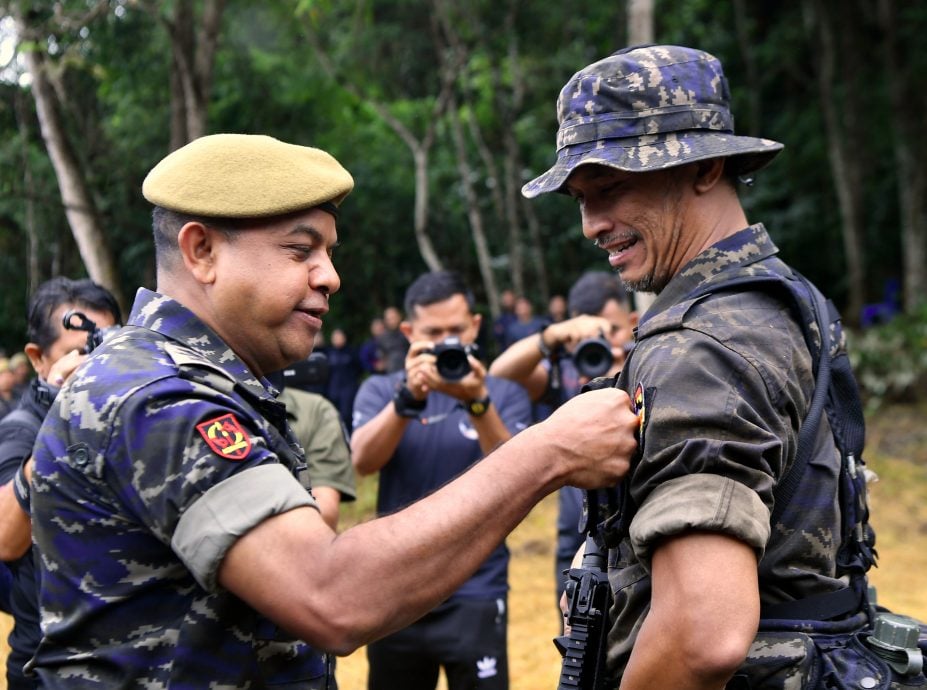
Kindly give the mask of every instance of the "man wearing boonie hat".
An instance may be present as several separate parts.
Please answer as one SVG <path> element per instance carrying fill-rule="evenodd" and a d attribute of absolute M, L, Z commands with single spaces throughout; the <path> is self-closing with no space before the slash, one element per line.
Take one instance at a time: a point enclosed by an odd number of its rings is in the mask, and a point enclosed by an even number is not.
<path fill-rule="evenodd" d="M 615 390 L 565 409 L 544 425 L 524 431 L 457 480 L 405 510 L 336 535 L 321 518 L 307 480 L 305 458 L 264 375 L 306 358 L 340 281 L 332 263 L 338 208 L 353 186 L 352 176 L 327 152 L 258 135 L 218 134 L 196 140 L 158 162 L 143 183 L 143 195 L 152 202 L 158 291 L 139 290 L 127 326 L 100 345 L 61 390 L 36 445 L 32 497 L 35 542 L 40 552 L 43 639 L 28 669 L 38 673 L 42 687 L 334 688 L 331 667 L 316 649 L 344 653 L 412 622 L 454 592 L 541 497 L 567 483 L 598 487 L 615 482 L 629 466 L 636 422 L 627 395 Z M 576 422 L 589 416 L 602 432 L 592 437 Z"/>
<path fill-rule="evenodd" d="M 795 457 L 799 429 L 815 387 L 812 360 L 796 313 L 775 289 L 730 287 L 731 279 L 755 275 L 792 276 L 762 224 L 749 222 L 738 197 L 737 178 L 760 170 L 783 149 L 776 141 L 735 135 L 727 82 L 718 59 L 700 50 L 660 44 L 622 50 L 579 70 L 563 88 L 558 99 L 557 160 L 551 169 L 522 187 L 526 198 L 556 191 L 578 200 L 584 236 L 608 253 L 608 262 L 630 289 L 657 292 L 656 301 L 640 319 L 634 350 L 615 384 L 630 394 L 640 419 L 640 452 L 622 486 L 620 518 L 607 521 L 611 586 L 616 598 L 609 615 L 608 670 L 622 688 L 722 688 L 736 674 L 750 674 L 744 663 L 763 618 L 803 617 L 776 613 L 776 606 L 846 591 L 836 559 L 841 540 L 841 510 L 837 500 L 840 458 L 831 433 L 819 435 L 802 490 L 808 501 L 771 524 L 775 487 Z M 757 655 L 778 660 L 781 648 L 761 648 Z M 852 615 L 859 598 L 846 609 L 828 611 L 827 616 Z M 763 688 L 806 687 L 771 683 Z"/>

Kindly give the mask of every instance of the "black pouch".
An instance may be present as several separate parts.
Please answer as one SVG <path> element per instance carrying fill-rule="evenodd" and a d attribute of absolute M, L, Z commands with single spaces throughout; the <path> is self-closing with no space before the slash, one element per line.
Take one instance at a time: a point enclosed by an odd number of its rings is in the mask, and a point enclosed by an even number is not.
<path fill-rule="evenodd" d="M 887 662 L 873 651 L 866 641 L 871 633 L 868 616 L 864 613 L 860 613 L 841 621 L 763 620 L 745 662 L 726 686 L 728 690 L 902 690 L 912 688 L 927 688 L 927 679 L 922 671 L 914 674 L 903 675 L 893 670 Z M 927 626 L 921 623 L 920 649 L 927 652 Z"/>

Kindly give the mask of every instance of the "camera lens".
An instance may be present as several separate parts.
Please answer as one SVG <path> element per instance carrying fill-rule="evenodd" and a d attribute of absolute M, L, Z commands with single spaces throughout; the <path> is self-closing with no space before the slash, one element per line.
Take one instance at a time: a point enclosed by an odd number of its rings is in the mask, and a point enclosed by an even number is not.
<path fill-rule="evenodd" d="M 610 344 L 602 338 L 590 338 L 580 342 L 573 353 L 573 360 L 577 370 L 581 375 L 591 378 L 602 376 L 608 372 L 612 365 L 613 361 Z"/>
<path fill-rule="evenodd" d="M 446 381 L 457 381 L 466 376 L 471 370 L 468 355 L 477 351 L 475 344 L 463 345 L 457 337 L 451 337 L 436 345 L 433 351 L 436 357 L 436 366 L 438 374 Z"/>
<path fill-rule="evenodd" d="M 470 372 L 471 368 L 467 356 L 466 350 L 460 346 L 449 346 L 437 354 L 436 361 L 436 369 L 443 379 L 450 381 L 460 380 Z"/>

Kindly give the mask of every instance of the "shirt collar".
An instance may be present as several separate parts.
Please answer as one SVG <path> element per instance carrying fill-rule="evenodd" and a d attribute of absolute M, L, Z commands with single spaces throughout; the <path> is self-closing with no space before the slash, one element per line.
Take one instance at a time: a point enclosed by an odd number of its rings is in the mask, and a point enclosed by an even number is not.
<path fill-rule="evenodd" d="M 135 326 L 156 332 L 168 339 L 180 343 L 214 367 L 222 370 L 231 378 L 261 398 L 273 398 L 269 383 L 265 380 L 259 380 L 226 343 L 194 313 L 172 298 L 140 287 L 137 293 L 128 322 L 129 326 Z"/>
<path fill-rule="evenodd" d="M 762 223 L 757 223 L 721 240 L 702 252 L 690 261 L 673 277 L 648 310 L 641 321 L 647 320 L 683 299 L 704 283 L 709 283 L 718 276 L 725 275 L 735 268 L 746 266 L 775 255 L 778 249 L 769 236 Z"/>

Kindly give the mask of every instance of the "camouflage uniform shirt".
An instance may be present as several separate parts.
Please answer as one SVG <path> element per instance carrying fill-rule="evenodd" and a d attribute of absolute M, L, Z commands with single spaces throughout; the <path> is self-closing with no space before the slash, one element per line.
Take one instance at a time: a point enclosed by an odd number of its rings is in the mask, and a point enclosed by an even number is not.
<path fill-rule="evenodd" d="M 46 688 L 63 688 L 315 688 L 325 673 L 321 659 L 307 644 L 293 639 L 217 583 L 217 572 L 225 554 L 240 536 L 270 517 L 298 507 L 316 505 L 303 480 L 305 461 L 285 422 L 285 409 L 213 331 L 177 302 L 156 293 L 140 290 L 128 325 L 98 348 L 60 393 L 42 429 L 35 452 L 33 500 L 34 538 L 41 555 L 41 608 L 44 637 L 32 663 Z"/>
<path fill-rule="evenodd" d="M 687 297 L 705 283 L 721 283 L 735 276 L 787 270 L 762 225 L 754 225 L 712 246 L 687 264 L 667 285 L 639 325 L 635 350 L 618 381 L 635 403 L 641 423 L 639 459 L 625 485 L 636 512 L 619 546 L 611 550 L 609 575 L 616 601 L 611 612 L 608 661 L 611 672 L 621 675 L 650 604 L 650 562 L 653 546 L 663 538 L 693 530 L 706 530 L 730 535 L 755 548 L 758 559 L 761 604 L 773 604 L 840 589 L 845 584 L 836 577 L 836 555 L 840 542 L 840 510 L 837 496 L 840 461 L 827 420 L 823 418 L 805 481 L 815 483 L 813 504 L 787 509 L 778 525 L 770 526 L 774 488 L 794 458 L 800 422 L 804 419 L 814 388 L 811 357 L 795 315 L 783 297 L 763 291 L 729 290 L 693 300 Z"/>

